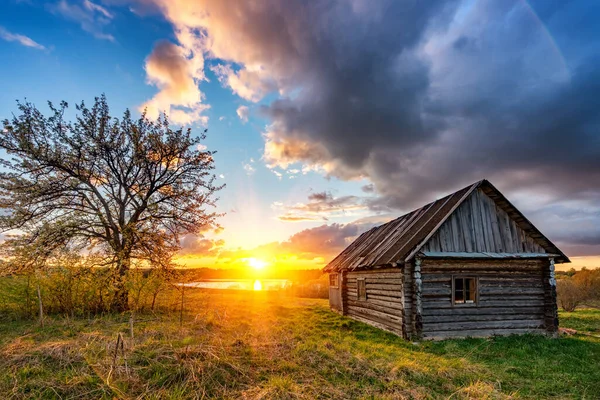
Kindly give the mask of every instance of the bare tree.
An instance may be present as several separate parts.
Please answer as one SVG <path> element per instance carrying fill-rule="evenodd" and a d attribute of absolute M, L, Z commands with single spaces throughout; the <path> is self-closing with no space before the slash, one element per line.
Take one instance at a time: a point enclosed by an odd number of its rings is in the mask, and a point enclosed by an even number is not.
<path fill-rule="evenodd" d="M 206 210 L 216 202 L 215 193 L 223 187 L 215 185 L 213 152 L 204 150 L 200 143 L 205 137 L 206 131 L 193 138 L 190 129 L 171 129 L 166 115 L 152 122 L 144 114 L 135 121 L 127 110 L 121 119 L 111 117 L 105 96 L 100 96 L 90 109 L 83 102 L 76 107 L 78 114 L 74 123 L 65 120 L 68 103 L 62 101 L 59 108 L 50 103 L 51 115 L 47 118 L 32 103 L 18 103 L 19 115 L 3 121 L 4 128 L 0 135 L 0 148 L 7 152 L 11 158 L 2 160 L 4 172 L 0 172 L 0 229 L 4 231 L 17 230 L 25 234 L 7 241 L 13 247 L 36 249 L 28 255 L 39 260 L 49 258 L 54 251 L 67 247 L 103 255 L 106 265 L 114 269 L 114 283 L 116 291 L 111 308 L 116 311 L 128 309 L 128 295 L 124 280 L 133 260 L 141 260 L 149 265 L 164 263 L 179 247 L 180 235 L 199 232 L 215 225 L 216 213 Z"/>

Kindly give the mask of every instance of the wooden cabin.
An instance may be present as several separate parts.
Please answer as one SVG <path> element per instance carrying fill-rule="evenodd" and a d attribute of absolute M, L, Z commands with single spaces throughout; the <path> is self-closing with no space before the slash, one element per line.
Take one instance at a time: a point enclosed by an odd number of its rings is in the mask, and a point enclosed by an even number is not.
<path fill-rule="evenodd" d="M 555 335 L 558 328 L 554 263 L 570 262 L 567 256 L 548 239 L 487 180 L 482 180 L 436 201 L 362 234 L 323 269 L 330 277 L 329 300 L 332 309 L 350 317 L 408 338 L 440 339 L 454 337 L 474 337 L 529 333 L 544 333 Z"/>

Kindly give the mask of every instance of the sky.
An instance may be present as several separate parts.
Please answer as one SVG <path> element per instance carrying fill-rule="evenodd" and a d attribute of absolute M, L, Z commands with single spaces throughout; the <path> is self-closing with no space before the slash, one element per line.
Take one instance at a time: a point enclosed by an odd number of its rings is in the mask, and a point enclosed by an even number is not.
<path fill-rule="evenodd" d="M 573 259 L 568 267 L 600 267 L 600 23 L 600 2 L 593 0 L 435 0 L 420 2 L 413 0 L 258 0 L 241 2 L 234 0 L 2 0 L 0 7 L 0 119 L 16 111 L 16 100 L 28 99 L 43 110 L 47 101 L 90 102 L 104 92 L 116 115 L 128 108 L 138 115 L 144 108 L 152 118 L 165 111 L 173 123 L 191 127 L 196 133 L 208 128 L 207 149 L 216 150 L 216 174 L 226 186 L 219 194 L 220 230 L 183 238 L 180 261 L 187 266 L 243 267 L 253 257 L 277 268 L 320 268 L 364 231 L 485 177 L 491 181 L 545 234 Z"/>

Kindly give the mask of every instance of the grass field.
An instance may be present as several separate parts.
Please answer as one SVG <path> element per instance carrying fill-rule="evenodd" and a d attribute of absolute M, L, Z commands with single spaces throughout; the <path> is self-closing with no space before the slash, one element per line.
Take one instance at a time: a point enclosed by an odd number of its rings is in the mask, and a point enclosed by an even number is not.
<path fill-rule="evenodd" d="M 414 343 L 330 312 L 326 300 L 290 298 L 267 292 L 228 293 L 190 290 L 181 327 L 178 312 L 136 315 L 132 339 L 127 315 L 96 317 L 89 319 L 48 318 L 44 329 L 32 321 L 4 318 L 0 324 L 0 392 L 7 398 L 105 399 L 118 398 L 182 399 L 193 398 L 300 399 L 326 398 L 429 399 L 582 398 L 591 399 L 600 397 L 600 337 L 581 335 L 552 339 L 536 336 L 524 336 Z M 561 315 L 561 325 L 590 332 L 600 332 L 600 311 L 585 310 Z M 115 348 L 119 332 L 124 339 L 123 347 Z"/>

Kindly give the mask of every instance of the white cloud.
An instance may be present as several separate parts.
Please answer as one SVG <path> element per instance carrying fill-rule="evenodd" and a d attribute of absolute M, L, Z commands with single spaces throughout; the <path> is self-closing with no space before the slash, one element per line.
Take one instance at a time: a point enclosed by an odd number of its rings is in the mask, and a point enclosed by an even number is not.
<path fill-rule="evenodd" d="M 241 105 L 243 106 L 238 107 L 236 111 L 236 112 L 242 123 L 247 123 L 248 121 L 249 113 L 249 109 L 247 106 Z"/>
<path fill-rule="evenodd" d="M 251 163 L 245 163 L 244 165 L 243 163 L 243 168 L 246 172 L 247 175 L 252 175 L 256 171 L 254 167 Z"/>
<path fill-rule="evenodd" d="M 104 29 L 113 19 L 115 16 L 104 7 L 88 0 L 84 0 L 80 2 L 72 2 L 65 0 L 61 0 L 57 3 L 49 6 L 50 11 L 80 24 L 81 28 L 95 37 L 104 40 L 115 41 L 114 35 L 104 33 Z"/>
<path fill-rule="evenodd" d="M 15 34 L 10 32 L 4 28 L 0 26 L 0 38 L 6 41 L 13 42 L 17 42 L 22 45 L 28 47 L 34 48 L 40 50 L 46 50 L 45 46 L 41 45 L 30 38 L 26 36 L 19 34 Z"/>
<path fill-rule="evenodd" d="M 282 173 L 274 169 L 270 169 L 273 174 L 276 175 L 279 180 L 283 179 L 282 178 Z"/>

